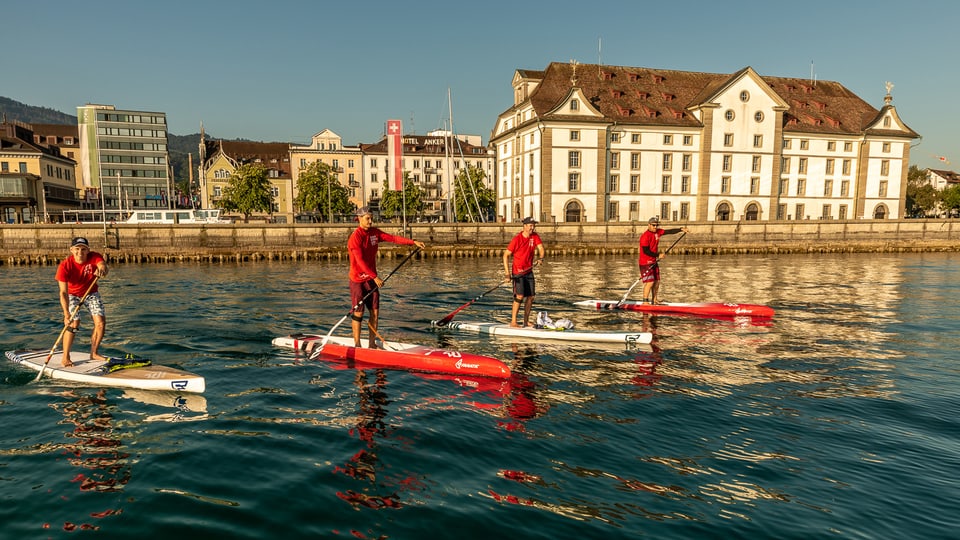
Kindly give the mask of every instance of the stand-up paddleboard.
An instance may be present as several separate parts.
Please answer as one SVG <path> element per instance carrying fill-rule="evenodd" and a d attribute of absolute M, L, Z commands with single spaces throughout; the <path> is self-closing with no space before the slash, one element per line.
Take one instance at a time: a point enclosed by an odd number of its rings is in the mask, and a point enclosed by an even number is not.
<path fill-rule="evenodd" d="M 753 304 L 723 303 L 672 303 L 652 304 L 633 301 L 599 300 L 586 300 L 573 303 L 574 305 L 599 310 L 622 310 L 637 311 L 654 314 L 680 314 L 710 317 L 732 318 L 740 317 L 773 318 L 774 310 L 769 306 Z"/>
<path fill-rule="evenodd" d="M 74 351 L 70 355 L 73 365 L 68 368 L 61 365 L 62 351 L 55 352 L 44 368 L 44 363 L 50 353 L 49 349 L 6 351 L 5 356 L 13 362 L 38 372 L 43 371 L 43 375 L 55 379 L 101 386 L 131 388 L 150 390 L 170 390 L 180 392 L 202 393 L 205 389 L 205 381 L 203 377 L 189 372 L 165 366 L 155 365 L 148 360 L 140 358 L 109 358 L 105 360 L 92 360 L 88 353 Z"/>
<path fill-rule="evenodd" d="M 277 337 L 271 341 L 274 346 L 289 348 L 309 353 L 326 339 L 321 353 L 324 357 L 360 363 L 372 366 L 428 372 L 471 375 L 502 378 L 509 378 L 511 370 L 506 364 L 495 358 L 458 351 L 411 344 L 387 341 L 382 343 L 382 348 L 353 347 L 353 338 L 307 334 L 295 334 L 284 337 Z"/>
<path fill-rule="evenodd" d="M 636 344 L 649 344 L 652 340 L 652 333 L 646 332 L 598 332 L 568 329 L 564 330 L 528 327 L 524 328 L 512 327 L 507 324 L 473 321 L 452 321 L 445 325 L 439 325 L 437 321 L 432 321 L 431 325 L 438 329 L 447 328 L 452 330 L 498 336 L 528 338 L 533 340 L 591 342 L 596 343 L 611 343 L 631 345 Z"/>

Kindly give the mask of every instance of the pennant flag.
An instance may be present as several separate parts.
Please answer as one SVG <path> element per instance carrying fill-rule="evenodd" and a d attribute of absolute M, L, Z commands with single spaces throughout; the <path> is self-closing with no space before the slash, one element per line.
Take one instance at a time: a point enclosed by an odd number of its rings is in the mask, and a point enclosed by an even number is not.
<path fill-rule="evenodd" d="M 400 120 L 387 120 L 387 127 L 388 162 L 391 168 L 393 180 L 393 189 L 399 191 L 403 190 L 402 181 L 402 128 Z"/>

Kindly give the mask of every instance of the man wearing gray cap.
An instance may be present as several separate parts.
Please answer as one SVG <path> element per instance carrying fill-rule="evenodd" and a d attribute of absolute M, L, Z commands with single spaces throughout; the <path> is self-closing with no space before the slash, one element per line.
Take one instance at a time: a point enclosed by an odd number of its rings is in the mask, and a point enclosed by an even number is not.
<path fill-rule="evenodd" d="M 70 354 L 76 331 L 80 324 L 78 308 L 81 304 L 87 308 L 93 320 L 94 326 L 91 336 L 90 358 L 94 360 L 107 360 L 97 352 L 104 336 L 106 322 L 104 306 L 95 281 L 107 275 L 109 269 L 102 255 L 98 252 L 90 251 L 89 242 L 85 237 L 76 237 L 71 240 L 70 255 L 59 264 L 56 275 L 59 286 L 59 298 L 64 317 L 64 323 L 62 365 L 68 367 L 73 365 Z"/>

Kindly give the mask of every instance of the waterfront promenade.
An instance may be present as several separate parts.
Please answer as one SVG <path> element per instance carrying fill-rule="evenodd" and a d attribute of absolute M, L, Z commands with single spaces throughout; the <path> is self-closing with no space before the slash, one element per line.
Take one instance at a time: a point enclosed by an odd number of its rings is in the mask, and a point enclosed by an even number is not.
<path fill-rule="evenodd" d="M 219 261 L 340 259 L 346 257 L 346 241 L 356 224 L 250 224 L 157 225 L 49 224 L 0 225 L 0 265 L 54 264 L 66 254 L 70 239 L 75 236 L 86 236 L 94 249 L 102 252 L 113 262 Z M 684 222 L 690 233 L 674 247 L 673 253 L 702 254 L 764 253 L 960 251 L 960 220 L 926 219 L 905 220 Z M 405 235 L 426 242 L 428 246 L 419 257 L 477 257 L 500 256 L 503 248 L 521 228 L 517 223 L 409 224 Z M 636 253 L 639 237 L 645 229 L 645 222 L 611 223 L 542 223 L 536 228 L 547 247 L 548 255 L 609 254 Z M 386 233 L 399 234 L 403 232 L 399 224 L 377 223 Z M 385 245 L 381 256 L 394 257 L 394 245 Z M 663 228 L 680 227 L 680 223 L 663 222 Z M 671 237 L 665 237 L 665 242 L 672 243 Z"/>

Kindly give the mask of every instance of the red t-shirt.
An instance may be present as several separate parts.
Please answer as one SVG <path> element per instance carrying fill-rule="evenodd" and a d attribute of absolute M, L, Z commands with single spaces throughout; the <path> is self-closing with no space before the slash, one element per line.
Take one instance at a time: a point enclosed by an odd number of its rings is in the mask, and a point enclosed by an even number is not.
<path fill-rule="evenodd" d="M 386 233 L 374 227 L 365 230 L 359 226 L 351 235 L 347 244 L 350 261 L 349 280 L 356 282 L 364 282 L 377 277 L 376 262 L 376 256 L 380 242 L 388 242 L 403 245 L 414 245 L 414 240 Z"/>
<path fill-rule="evenodd" d="M 543 243 L 538 234 L 534 231 L 529 238 L 523 236 L 522 232 L 516 235 L 508 245 L 507 250 L 511 252 L 513 256 L 511 273 L 515 276 L 528 273 L 532 270 L 536 248 Z"/>
<path fill-rule="evenodd" d="M 639 240 L 639 246 L 640 250 L 639 257 L 639 265 L 642 266 L 650 265 L 656 262 L 656 258 L 651 257 L 644 253 L 644 246 L 647 246 L 651 252 L 658 253 L 659 240 L 662 235 L 666 233 L 666 230 L 658 228 L 655 232 L 647 230 L 642 234 Z"/>
<path fill-rule="evenodd" d="M 95 277 L 94 272 L 97 268 L 97 265 L 104 260 L 101 254 L 90 251 L 87 256 L 86 262 L 82 264 L 77 263 L 72 255 L 63 260 L 58 267 L 56 274 L 56 280 L 60 282 L 66 282 L 68 285 L 68 293 L 73 296 L 82 297 Z M 94 285 L 89 294 L 94 293 L 98 291 L 98 285 Z"/>

